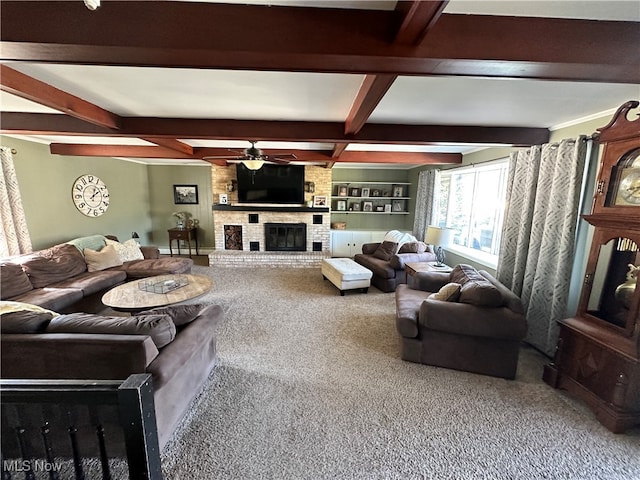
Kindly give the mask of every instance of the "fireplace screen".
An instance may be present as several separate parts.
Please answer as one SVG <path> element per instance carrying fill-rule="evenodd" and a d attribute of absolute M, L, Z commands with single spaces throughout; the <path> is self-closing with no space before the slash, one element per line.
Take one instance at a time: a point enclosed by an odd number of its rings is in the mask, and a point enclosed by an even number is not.
<path fill-rule="evenodd" d="M 265 223 L 265 251 L 306 251 L 306 223 Z"/>

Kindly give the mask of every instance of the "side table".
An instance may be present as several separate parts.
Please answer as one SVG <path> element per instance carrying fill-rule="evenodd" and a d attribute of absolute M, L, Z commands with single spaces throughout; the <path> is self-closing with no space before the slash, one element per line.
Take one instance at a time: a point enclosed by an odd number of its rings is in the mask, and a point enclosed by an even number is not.
<path fill-rule="evenodd" d="M 168 230 L 169 238 L 170 256 L 173 256 L 172 248 L 172 244 L 173 240 L 177 240 L 178 251 L 178 255 L 180 255 L 180 240 L 184 240 L 188 243 L 189 253 L 190 259 L 192 255 L 191 250 L 191 241 L 193 240 L 195 243 L 195 251 L 198 256 L 198 248 L 197 227 L 192 228 L 173 228 Z"/>
<path fill-rule="evenodd" d="M 407 283 L 409 287 L 413 287 L 417 273 L 422 272 L 441 272 L 448 273 L 452 271 L 451 267 L 447 265 L 440 267 L 435 266 L 436 262 L 407 262 L 405 265 L 405 269 L 407 276 Z"/>

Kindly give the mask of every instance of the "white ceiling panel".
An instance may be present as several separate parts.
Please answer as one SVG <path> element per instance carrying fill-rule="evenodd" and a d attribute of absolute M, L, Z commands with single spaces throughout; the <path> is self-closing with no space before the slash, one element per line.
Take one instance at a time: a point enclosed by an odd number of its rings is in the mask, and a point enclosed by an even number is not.
<path fill-rule="evenodd" d="M 573 120 L 618 108 L 625 101 L 640 98 L 640 85 L 521 80 L 460 77 L 400 77 L 394 83 L 370 117 L 371 123 L 446 124 L 497 126 L 504 125 L 547 128 Z"/>
<path fill-rule="evenodd" d="M 15 69 L 122 116 L 135 116 L 177 118 L 202 118 L 280 120 L 342 121 L 348 112 L 364 77 L 359 75 L 282 72 L 271 72 L 160 68 L 38 64 L 9 64 Z"/>
<path fill-rule="evenodd" d="M 62 113 L 58 111 L 11 94 L 4 91 L 0 90 L 0 110 L 6 112 L 15 112 L 38 113 Z"/>
<path fill-rule="evenodd" d="M 443 13 L 460 14 L 472 14 L 539 17 L 564 18 L 624 21 L 640 21 L 640 0 L 611 0 L 603 1 L 581 0 L 456 0 L 450 0 Z"/>

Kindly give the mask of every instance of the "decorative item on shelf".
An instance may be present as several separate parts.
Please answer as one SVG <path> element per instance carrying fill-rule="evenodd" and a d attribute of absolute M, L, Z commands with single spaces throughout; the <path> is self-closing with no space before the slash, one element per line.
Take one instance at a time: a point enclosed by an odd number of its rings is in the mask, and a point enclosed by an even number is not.
<path fill-rule="evenodd" d="M 616 301 L 621 303 L 625 309 L 630 310 L 632 300 L 637 284 L 638 276 L 640 273 L 640 265 L 636 266 L 632 264 L 628 264 L 629 270 L 626 275 L 626 281 L 618 286 L 615 291 L 615 297 Z"/>
<path fill-rule="evenodd" d="M 360 196 L 360 189 L 358 188 L 351 188 L 350 192 L 350 196 L 356 197 Z"/>
<path fill-rule="evenodd" d="M 373 210 L 373 203 L 370 201 L 364 201 L 362 205 L 362 210 L 365 212 L 372 212 Z"/>
<path fill-rule="evenodd" d="M 345 222 L 332 222 L 331 225 L 331 229 L 338 230 L 346 230 L 347 223 Z"/>
<path fill-rule="evenodd" d="M 178 212 L 174 212 L 172 215 L 177 218 L 176 224 L 176 228 L 185 228 L 185 222 L 191 217 L 191 213 L 182 211 Z"/>
<path fill-rule="evenodd" d="M 340 211 L 346 211 L 346 202 L 345 200 L 341 200 L 337 202 L 337 210 Z"/>
<path fill-rule="evenodd" d="M 356 202 L 352 203 L 350 208 L 354 211 L 360 211 L 361 209 L 361 204 L 359 202 Z"/>
<path fill-rule="evenodd" d="M 318 195 L 316 195 L 315 197 L 314 195 L 313 206 L 316 207 L 326 207 L 327 205 L 327 197 L 323 195 L 322 196 Z"/>
<path fill-rule="evenodd" d="M 375 189 L 371 192 L 371 196 L 376 197 L 382 196 L 380 190 L 376 189 Z"/>
<path fill-rule="evenodd" d="M 310 193 L 314 193 L 315 191 L 315 183 L 311 181 L 306 181 L 304 184 L 304 188 L 305 192 Z"/>
<path fill-rule="evenodd" d="M 392 212 L 392 205 L 390 204 L 385 204 L 384 207 L 384 211 L 388 213 Z"/>
<path fill-rule="evenodd" d="M 361 192 L 361 196 L 364 197 L 369 197 L 370 195 L 370 188 L 368 187 L 363 187 Z"/>
<path fill-rule="evenodd" d="M 237 188 L 237 180 L 233 179 L 232 179 L 228 181 L 226 185 L 226 191 L 228 192 L 232 192 L 236 190 Z"/>
<path fill-rule="evenodd" d="M 445 258 L 445 253 L 442 247 L 450 244 L 453 232 L 453 230 L 451 229 L 432 226 L 428 226 L 424 242 L 434 247 L 437 260 L 436 267 L 440 267 L 444 266 Z"/>
<path fill-rule="evenodd" d="M 375 207 L 375 211 L 378 212 L 384 212 L 384 206 L 382 205 L 378 205 Z"/>
<path fill-rule="evenodd" d="M 404 204 L 402 200 L 394 200 L 392 203 L 392 211 L 395 212 L 403 212 L 404 210 Z"/>
<path fill-rule="evenodd" d="M 223 205 L 227 205 L 228 203 L 228 195 L 226 194 L 219 194 L 219 204 Z"/>
<path fill-rule="evenodd" d="M 340 185 L 338 188 L 338 196 L 348 196 L 348 189 L 347 185 Z"/>
<path fill-rule="evenodd" d="M 393 197 L 403 197 L 403 187 L 401 186 L 394 186 L 393 189 Z"/>

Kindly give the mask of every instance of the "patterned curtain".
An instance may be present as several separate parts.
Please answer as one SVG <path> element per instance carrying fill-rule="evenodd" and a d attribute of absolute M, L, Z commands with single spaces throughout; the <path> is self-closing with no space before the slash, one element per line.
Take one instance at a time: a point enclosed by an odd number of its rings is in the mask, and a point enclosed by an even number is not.
<path fill-rule="evenodd" d="M 10 148 L 0 147 L 0 152 L 2 171 L 0 178 L 0 257 L 22 254 L 32 252 L 32 246 L 28 230 L 13 162 L 12 152 Z"/>
<path fill-rule="evenodd" d="M 431 221 L 433 216 L 433 209 L 436 184 L 436 180 L 439 175 L 438 171 L 434 169 L 421 171 L 419 174 L 416 198 L 415 216 L 414 219 L 413 234 L 418 240 L 422 241 L 424 240 L 427 228 Z"/>
<path fill-rule="evenodd" d="M 551 356 L 555 348 L 558 334 L 557 321 L 565 317 L 569 293 L 576 240 L 575 236 L 587 153 L 587 137 L 581 137 L 576 140 L 564 140 L 558 144 L 547 144 L 512 153 L 510 159 L 506 208 L 497 273 L 497 278 L 521 298 L 525 307 L 528 324 L 527 342 Z"/>

